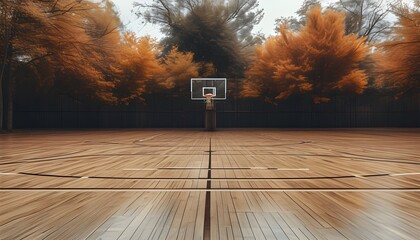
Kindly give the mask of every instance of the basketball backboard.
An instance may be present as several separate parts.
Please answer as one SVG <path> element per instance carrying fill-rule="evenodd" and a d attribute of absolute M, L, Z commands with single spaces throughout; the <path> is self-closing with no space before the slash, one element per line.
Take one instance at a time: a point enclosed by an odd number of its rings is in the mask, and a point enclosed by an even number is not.
<path fill-rule="evenodd" d="M 191 99 L 194 100 L 206 100 L 206 96 L 204 95 L 209 94 L 209 93 L 213 95 L 212 99 L 215 100 L 226 100 L 226 93 L 227 79 L 225 78 L 192 78 L 191 81 Z"/>

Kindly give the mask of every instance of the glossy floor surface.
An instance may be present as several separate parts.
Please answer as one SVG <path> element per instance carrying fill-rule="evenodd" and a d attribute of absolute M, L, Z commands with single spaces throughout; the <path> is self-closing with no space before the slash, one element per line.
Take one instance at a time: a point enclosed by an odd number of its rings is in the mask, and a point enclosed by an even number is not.
<path fill-rule="evenodd" d="M 247 129 L 225 130 L 206 132 L 198 130 L 166 130 L 54 131 L 20 131 L 9 134 L 0 134 L 0 239 L 420 239 L 420 129 L 296 130 Z"/>

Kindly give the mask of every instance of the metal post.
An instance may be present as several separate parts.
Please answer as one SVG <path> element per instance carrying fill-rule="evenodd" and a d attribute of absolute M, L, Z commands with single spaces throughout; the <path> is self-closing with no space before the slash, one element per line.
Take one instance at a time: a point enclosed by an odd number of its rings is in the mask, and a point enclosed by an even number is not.
<path fill-rule="evenodd" d="M 216 113 L 215 104 L 212 98 L 212 94 L 208 94 L 207 96 L 206 94 L 206 104 L 205 123 L 205 127 L 207 131 L 215 131 L 216 129 Z"/>

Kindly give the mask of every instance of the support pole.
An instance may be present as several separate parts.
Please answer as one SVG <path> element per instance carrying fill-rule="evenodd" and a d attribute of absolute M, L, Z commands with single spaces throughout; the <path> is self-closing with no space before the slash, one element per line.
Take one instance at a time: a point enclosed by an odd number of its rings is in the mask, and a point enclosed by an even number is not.
<path fill-rule="evenodd" d="M 205 122 L 205 127 L 207 131 L 215 131 L 216 129 L 216 115 L 215 102 L 214 104 L 212 97 L 214 96 L 211 94 L 207 94 L 205 95 L 206 99 L 206 103 Z"/>
<path fill-rule="evenodd" d="M 216 129 L 216 113 L 215 109 L 211 110 L 206 110 L 205 122 L 205 126 L 207 131 L 215 131 Z"/>

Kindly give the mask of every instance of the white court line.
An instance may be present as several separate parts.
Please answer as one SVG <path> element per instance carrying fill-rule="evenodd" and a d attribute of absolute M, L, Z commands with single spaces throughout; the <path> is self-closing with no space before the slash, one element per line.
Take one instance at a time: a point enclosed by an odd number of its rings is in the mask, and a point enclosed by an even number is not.
<path fill-rule="evenodd" d="M 0 192 L 208 192 L 206 191 L 215 192 L 365 192 L 369 193 L 376 192 L 420 192 L 420 189 L 13 189 L 9 190 L 5 189 L 0 189 Z"/>
<path fill-rule="evenodd" d="M 212 170 L 266 170 L 285 171 L 309 171 L 309 169 L 307 168 L 280 168 L 260 167 L 240 167 L 236 168 L 212 168 Z M 165 167 L 161 168 L 150 168 L 134 169 L 136 168 L 128 169 L 123 169 L 123 171 L 148 171 L 167 170 L 176 169 L 195 170 L 208 170 L 208 168 L 190 167 Z"/>
<path fill-rule="evenodd" d="M 123 171 L 156 171 L 160 169 L 155 168 L 145 168 L 143 169 L 123 169 Z"/>
<path fill-rule="evenodd" d="M 398 174 L 390 174 L 390 176 L 405 176 L 416 175 L 420 175 L 420 173 L 400 173 Z"/>
<path fill-rule="evenodd" d="M 198 167 L 169 167 L 155 168 L 160 170 L 175 169 L 200 169 L 199 165 Z"/>
<path fill-rule="evenodd" d="M 298 168 L 294 169 L 282 168 L 278 168 L 275 170 L 280 171 L 308 171 L 311 169 L 305 168 Z"/>
<path fill-rule="evenodd" d="M 17 175 L 17 173 L 0 173 L 0 175 Z"/>
<path fill-rule="evenodd" d="M 279 168 L 263 167 L 249 167 L 248 169 L 253 170 L 268 170 L 285 171 L 309 171 L 309 169 L 307 168 Z M 247 169 L 248 168 L 245 168 L 243 169 Z M 222 168 L 221 168 L 219 169 L 224 169 Z M 228 168 L 227 170 L 229 170 Z"/>

